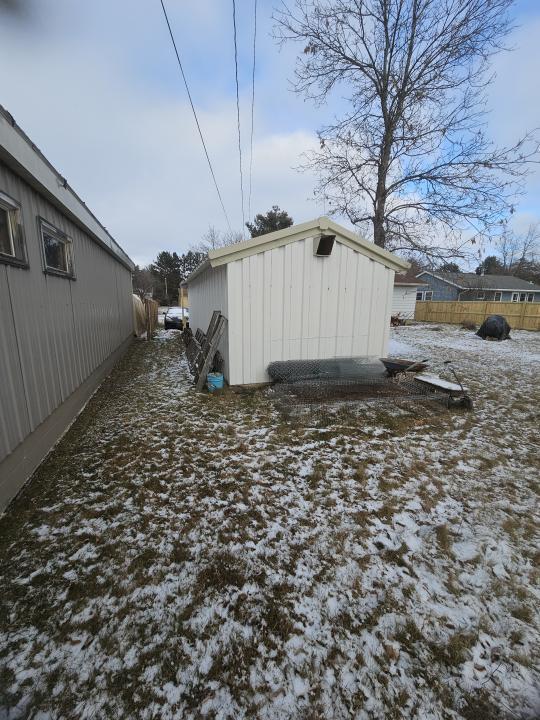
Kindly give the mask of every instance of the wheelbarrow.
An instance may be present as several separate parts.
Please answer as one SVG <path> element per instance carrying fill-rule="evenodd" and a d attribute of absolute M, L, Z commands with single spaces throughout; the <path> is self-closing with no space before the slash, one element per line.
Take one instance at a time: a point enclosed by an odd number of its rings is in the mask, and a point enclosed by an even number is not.
<path fill-rule="evenodd" d="M 428 360 L 417 361 L 399 358 L 380 358 L 380 360 L 386 368 L 387 374 L 390 377 L 394 377 L 400 373 L 416 371 L 417 372 L 422 371 L 426 369 Z"/>

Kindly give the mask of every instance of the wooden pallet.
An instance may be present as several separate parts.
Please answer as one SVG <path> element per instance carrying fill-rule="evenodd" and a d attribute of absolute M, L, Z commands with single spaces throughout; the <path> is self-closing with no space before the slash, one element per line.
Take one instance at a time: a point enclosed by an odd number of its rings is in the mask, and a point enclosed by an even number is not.
<path fill-rule="evenodd" d="M 190 369 L 194 376 L 196 388 L 199 392 L 203 387 L 214 360 L 220 340 L 225 330 L 227 319 L 218 311 L 214 311 L 206 334 L 199 328 L 191 339 L 186 348 L 186 355 Z"/>

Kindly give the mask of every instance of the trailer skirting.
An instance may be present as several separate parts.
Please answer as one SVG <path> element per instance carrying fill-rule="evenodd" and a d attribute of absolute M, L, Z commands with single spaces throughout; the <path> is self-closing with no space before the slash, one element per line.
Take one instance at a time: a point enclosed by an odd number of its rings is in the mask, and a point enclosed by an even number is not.
<path fill-rule="evenodd" d="M 128 348 L 133 338 L 131 334 L 128 338 L 50 415 L 7 456 L 0 464 L 0 511 L 1 513 L 20 491 L 40 464 L 88 401 L 91 396 Z"/>

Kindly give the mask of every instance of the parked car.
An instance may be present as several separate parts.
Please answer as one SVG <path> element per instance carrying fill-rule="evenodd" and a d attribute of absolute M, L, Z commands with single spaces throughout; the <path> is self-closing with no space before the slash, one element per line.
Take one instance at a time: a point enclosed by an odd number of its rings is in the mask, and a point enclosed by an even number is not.
<path fill-rule="evenodd" d="M 164 318 L 164 325 L 165 329 L 183 329 L 185 322 L 187 322 L 189 318 L 189 313 L 187 308 L 175 307 L 170 307 L 166 312 Z"/>

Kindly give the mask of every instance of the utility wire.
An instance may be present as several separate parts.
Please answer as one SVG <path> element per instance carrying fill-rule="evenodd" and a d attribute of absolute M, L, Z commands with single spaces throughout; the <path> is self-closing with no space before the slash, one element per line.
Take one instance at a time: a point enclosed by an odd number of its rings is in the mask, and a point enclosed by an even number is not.
<path fill-rule="evenodd" d="M 249 176 L 248 216 L 251 221 L 252 180 L 253 156 L 254 119 L 255 89 L 256 54 L 257 19 L 257 0 L 254 0 L 254 22 L 253 45 L 252 81 L 251 117 L 250 157 Z"/>
<path fill-rule="evenodd" d="M 240 173 L 240 187 L 241 197 L 242 219 L 242 235 L 244 235 L 245 229 L 244 191 L 243 188 L 243 173 L 242 160 L 241 137 L 240 112 L 239 90 L 238 69 L 237 31 L 236 24 L 236 7 L 235 0 L 232 0 L 233 18 L 234 42 L 235 75 L 236 85 L 237 122 L 238 132 L 239 169 Z"/>
<path fill-rule="evenodd" d="M 179 54 L 175 40 L 163 0 L 160 0 L 163 12 L 169 32 L 176 56 L 188 97 L 196 124 L 204 150 L 208 164 L 213 180 L 226 221 L 230 231 L 232 234 L 232 229 L 225 207 L 210 158 L 195 108 Z"/>

